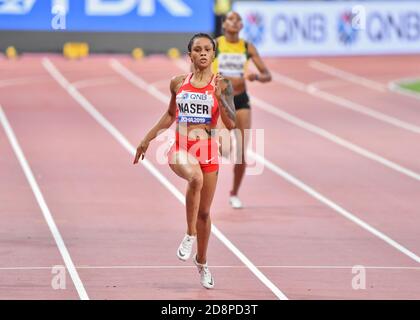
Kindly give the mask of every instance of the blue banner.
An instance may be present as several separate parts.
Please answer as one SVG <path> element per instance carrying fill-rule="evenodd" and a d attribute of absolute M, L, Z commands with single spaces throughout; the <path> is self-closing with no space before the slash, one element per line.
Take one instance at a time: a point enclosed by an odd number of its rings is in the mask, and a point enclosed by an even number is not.
<path fill-rule="evenodd" d="M 0 30 L 79 31 L 108 32 L 212 32 L 214 27 L 213 0 L 0 0 Z"/>

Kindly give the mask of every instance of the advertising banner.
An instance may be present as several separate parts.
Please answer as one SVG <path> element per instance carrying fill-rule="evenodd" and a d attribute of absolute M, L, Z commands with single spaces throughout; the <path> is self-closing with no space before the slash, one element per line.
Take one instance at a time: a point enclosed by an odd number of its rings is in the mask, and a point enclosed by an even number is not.
<path fill-rule="evenodd" d="M 354 1 L 332 2 L 311 1 L 305 2 L 250 2 L 235 2 L 234 9 L 243 17 L 244 27 L 240 36 L 253 43 L 262 55 L 268 56 L 313 55 L 336 55 L 420 53 L 420 2 L 414 1 Z"/>

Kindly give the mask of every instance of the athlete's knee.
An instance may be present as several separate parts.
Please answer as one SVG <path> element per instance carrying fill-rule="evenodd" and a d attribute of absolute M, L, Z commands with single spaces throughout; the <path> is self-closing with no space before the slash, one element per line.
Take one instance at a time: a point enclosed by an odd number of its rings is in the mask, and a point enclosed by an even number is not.
<path fill-rule="evenodd" d="M 206 221 L 210 218 L 210 214 L 209 210 L 199 210 L 198 213 L 198 219 L 203 220 L 201 221 Z"/>
<path fill-rule="evenodd" d="M 203 185 L 203 175 L 201 171 L 197 170 L 190 175 L 188 181 L 190 188 L 194 189 L 195 190 L 201 190 Z"/>

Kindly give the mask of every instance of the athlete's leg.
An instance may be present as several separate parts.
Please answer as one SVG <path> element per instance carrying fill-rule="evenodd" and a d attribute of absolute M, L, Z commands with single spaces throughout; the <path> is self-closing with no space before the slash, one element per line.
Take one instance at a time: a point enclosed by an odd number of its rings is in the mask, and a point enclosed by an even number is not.
<path fill-rule="evenodd" d="M 202 264 L 206 263 L 207 259 L 207 250 L 209 238 L 211 230 L 211 224 L 210 211 L 211 205 L 214 195 L 217 183 L 218 171 L 215 171 L 207 173 L 203 173 L 203 186 L 201 190 L 200 202 L 199 206 L 197 224 L 197 262 Z"/>
<path fill-rule="evenodd" d="M 234 174 L 233 187 L 231 191 L 231 196 L 237 196 L 246 168 L 246 163 L 245 159 L 246 153 L 249 137 L 245 133 L 246 130 L 251 128 L 251 110 L 243 108 L 236 111 L 236 128 L 235 132 L 236 142 L 236 158 L 237 162 L 234 166 Z"/>
<path fill-rule="evenodd" d="M 197 223 L 197 218 L 200 201 L 200 194 L 203 184 L 203 174 L 197 159 L 189 154 L 184 150 L 179 150 L 172 153 L 169 160 L 169 166 L 177 175 L 186 180 L 188 183 L 186 195 L 186 207 L 187 229 L 187 235 L 196 235 L 197 231 L 196 227 Z"/>

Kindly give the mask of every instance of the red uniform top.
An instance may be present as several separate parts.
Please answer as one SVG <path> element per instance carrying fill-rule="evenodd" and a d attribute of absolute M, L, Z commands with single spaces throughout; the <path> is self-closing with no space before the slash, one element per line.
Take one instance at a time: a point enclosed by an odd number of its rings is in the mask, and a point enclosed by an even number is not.
<path fill-rule="evenodd" d="M 176 112 L 176 123 L 199 124 L 211 124 L 212 126 L 216 126 L 218 120 L 219 114 L 218 102 L 214 93 L 215 88 L 214 81 L 215 77 L 213 75 L 209 83 L 203 88 L 195 88 L 190 82 L 193 74 L 189 73 L 183 82 L 177 93 L 176 98 L 177 109 Z"/>

